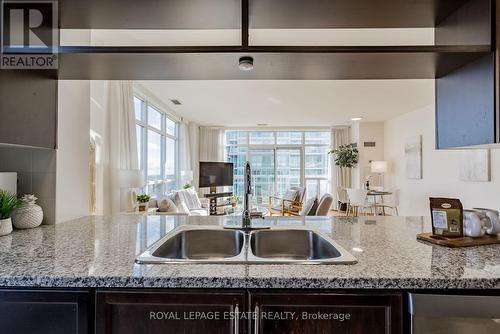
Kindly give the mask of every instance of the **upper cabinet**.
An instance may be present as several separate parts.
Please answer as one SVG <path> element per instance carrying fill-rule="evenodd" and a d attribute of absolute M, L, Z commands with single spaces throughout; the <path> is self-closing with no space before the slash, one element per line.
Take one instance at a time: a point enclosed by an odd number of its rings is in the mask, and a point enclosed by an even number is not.
<path fill-rule="evenodd" d="M 57 97 L 57 81 L 52 71 L 42 70 L 0 70 L 0 144 L 11 144 L 56 149 Z"/>
<path fill-rule="evenodd" d="M 498 34 L 493 34 L 492 26 L 498 28 L 496 24 L 498 13 L 492 13 L 493 4 L 488 0 L 470 0 L 444 20 L 436 27 L 435 42 L 440 45 L 481 45 L 489 43 L 494 47 L 491 52 L 450 72 L 445 75 L 437 76 L 436 81 L 436 149 L 448 149 L 465 147 L 477 145 L 487 145 L 499 143 L 498 118 L 498 88 L 496 84 L 499 74 L 499 69 L 495 64 L 498 60 Z M 491 40 L 496 35 L 496 40 Z"/>
<path fill-rule="evenodd" d="M 478 145 L 492 144 L 496 142 L 496 128 L 494 82 L 495 76 L 494 57 L 492 53 L 447 75 L 436 80 L 436 146 L 440 149 L 444 149 Z"/>
<path fill-rule="evenodd" d="M 474 26 L 477 22 L 481 27 L 488 25 L 490 10 L 488 0 L 353 0 L 349 1 L 341 0 L 242 0 L 194 1 L 172 0 L 140 2 L 131 0 L 87 1 L 83 7 L 78 0 L 59 0 L 61 29 L 126 29 L 167 30 L 174 34 L 180 30 L 233 31 L 237 37 L 218 41 L 185 39 L 170 44 L 166 38 L 154 46 L 150 39 L 144 44 L 131 37 L 123 43 L 97 41 L 88 45 L 64 45 L 60 48 L 59 79 L 172 80 L 263 80 L 418 79 L 434 79 L 445 75 L 484 56 L 491 51 L 491 38 L 487 35 L 460 37 L 462 43 L 455 43 L 453 35 L 469 36 L 469 31 L 481 29 Z M 379 39 L 373 38 L 354 45 L 351 38 L 324 39 L 313 43 L 301 33 L 318 35 L 322 32 L 343 34 L 363 28 L 363 34 L 378 33 Z M 388 41 L 386 35 L 412 28 L 431 30 L 429 40 L 412 44 L 409 37 L 399 43 Z M 238 58 L 243 55 L 254 57 L 254 71 L 243 72 L 238 69 Z M 478 9 L 468 4 L 472 1 L 486 1 L 487 5 Z M 433 43 L 432 29 L 436 26 L 438 43 Z M 263 36 L 279 36 L 272 39 L 258 39 Z M 466 23 L 455 24 L 455 20 Z"/>

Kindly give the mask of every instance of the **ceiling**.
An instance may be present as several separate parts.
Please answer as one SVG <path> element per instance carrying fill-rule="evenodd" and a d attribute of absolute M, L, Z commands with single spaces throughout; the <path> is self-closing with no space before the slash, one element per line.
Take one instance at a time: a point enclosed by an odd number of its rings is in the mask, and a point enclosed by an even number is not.
<path fill-rule="evenodd" d="M 383 121 L 411 111 L 419 109 L 434 103 L 434 80 L 249 80 L 229 80 L 227 81 L 137 81 L 138 85 L 146 89 L 165 105 L 180 116 L 203 125 L 238 127 L 254 127 L 258 124 L 267 124 L 271 126 L 307 127 L 312 126 L 332 126 L 349 124 L 352 117 L 362 116 L 364 121 Z M 170 99 L 178 99 L 183 105 L 174 105 Z"/>

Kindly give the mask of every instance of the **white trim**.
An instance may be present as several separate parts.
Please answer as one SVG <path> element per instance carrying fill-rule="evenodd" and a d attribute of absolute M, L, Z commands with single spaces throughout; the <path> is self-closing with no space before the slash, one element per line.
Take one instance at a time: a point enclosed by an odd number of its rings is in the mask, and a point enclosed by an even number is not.
<path fill-rule="evenodd" d="M 139 83 L 134 81 L 134 92 L 137 96 L 142 98 L 142 99 L 150 101 L 152 106 L 154 106 L 159 109 L 169 117 L 177 122 L 182 122 L 183 118 L 174 111 L 160 99 L 143 85 Z"/>
<path fill-rule="evenodd" d="M 221 129 L 225 131 L 266 131 L 287 132 L 292 131 L 303 132 L 312 131 L 327 132 L 333 129 L 338 128 L 349 128 L 352 126 L 348 125 L 331 126 L 321 127 L 317 126 L 301 127 L 284 126 L 282 127 L 272 126 L 250 127 L 237 127 L 215 126 L 206 126 L 200 125 L 200 127 L 211 129 Z"/>
<path fill-rule="evenodd" d="M 162 108 L 163 104 L 155 104 L 155 101 L 151 101 L 150 96 L 142 94 L 134 86 L 134 98 L 138 98 L 143 102 L 141 111 L 142 115 L 141 120 L 135 120 L 135 123 L 143 128 L 143 133 L 141 137 L 142 141 L 141 152 L 141 160 L 140 164 L 142 168 L 144 176 L 146 180 L 146 193 L 148 193 L 148 186 L 158 184 L 166 184 L 171 180 L 176 182 L 177 186 L 179 186 L 179 176 L 180 172 L 179 167 L 179 123 L 182 121 L 172 116 Z M 161 180 L 148 180 L 148 132 L 151 131 L 161 136 L 161 154 L 160 158 Z M 172 139 L 175 143 L 175 151 L 174 155 L 175 159 L 175 165 L 174 178 L 168 178 L 165 168 L 166 162 L 167 139 Z M 154 107 L 153 108 L 162 114 L 162 120 L 161 129 L 158 129 L 148 124 L 148 106 Z M 175 122 L 175 135 L 167 134 L 167 118 Z M 166 192 L 167 188 L 162 186 L 161 192 Z"/>

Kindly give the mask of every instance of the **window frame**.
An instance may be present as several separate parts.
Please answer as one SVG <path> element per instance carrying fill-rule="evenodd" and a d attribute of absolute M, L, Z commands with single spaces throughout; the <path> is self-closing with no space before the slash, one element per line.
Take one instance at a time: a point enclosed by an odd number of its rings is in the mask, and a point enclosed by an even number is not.
<path fill-rule="evenodd" d="M 141 120 L 137 119 L 134 114 L 135 122 L 136 126 L 140 126 L 142 130 L 142 134 L 136 133 L 137 136 L 141 135 L 142 146 L 141 147 L 141 152 L 137 152 L 141 158 L 140 165 L 147 185 L 140 192 L 151 195 L 162 195 L 167 193 L 170 189 L 167 188 L 168 181 L 173 180 L 167 177 L 166 172 L 167 142 L 167 138 L 174 140 L 175 151 L 174 155 L 175 161 L 175 170 L 174 177 L 175 185 L 178 187 L 180 181 L 179 160 L 179 125 L 180 119 L 171 113 L 164 107 L 148 95 L 136 89 L 134 91 L 134 97 L 142 101 L 141 106 Z M 148 139 L 149 131 L 153 131 L 161 136 L 160 176 L 160 180 L 152 181 L 148 181 Z M 158 129 L 148 123 L 148 108 L 150 107 L 161 113 L 161 129 Z M 169 134 L 167 130 L 167 118 L 175 123 L 175 135 Z M 150 186 L 161 184 L 160 189 L 160 193 L 155 192 L 153 193 L 150 192 Z"/>
<path fill-rule="evenodd" d="M 299 149 L 301 161 L 300 182 L 303 186 L 306 186 L 308 180 L 317 181 L 317 192 L 320 193 L 321 189 L 321 181 L 327 181 L 330 188 L 331 188 L 332 175 L 332 159 L 328 157 L 327 164 L 327 177 L 322 177 L 306 176 L 305 170 L 306 158 L 306 147 L 324 147 L 331 148 L 332 141 L 331 134 L 331 129 L 263 129 L 236 129 L 227 128 L 224 132 L 224 156 L 226 161 L 228 158 L 228 147 L 245 147 L 247 150 L 247 158 L 250 162 L 252 158 L 252 150 L 267 149 L 272 149 L 274 152 L 274 180 L 272 190 L 275 196 L 278 188 L 277 181 L 277 163 L 276 165 L 277 150 L 282 149 Z M 330 135 L 330 139 L 328 144 L 306 144 L 305 139 L 306 132 L 328 132 Z M 250 139 L 250 132 L 274 132 L 274 144 L 251 144 Z M 301 132 L 301 144 L 278 144 L 278 132 Z M 226 132 L 246 132 L 246 144 L 228 144 L 226 141 Z"/>

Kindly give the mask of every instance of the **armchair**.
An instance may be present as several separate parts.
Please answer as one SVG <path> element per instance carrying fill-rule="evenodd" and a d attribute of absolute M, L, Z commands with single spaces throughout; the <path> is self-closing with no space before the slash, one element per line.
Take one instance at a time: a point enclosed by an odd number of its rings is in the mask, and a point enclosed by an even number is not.
<path fill-rule="evenodd" d="M 269 210 L 270 216 L 274 215 L 289 216 L 295 215 L 299 215 L 302 209 L 305 193 L 306 187 L 291 187 L 285 194 L 283 197 L 273 196 L 269 196 Z"/>

